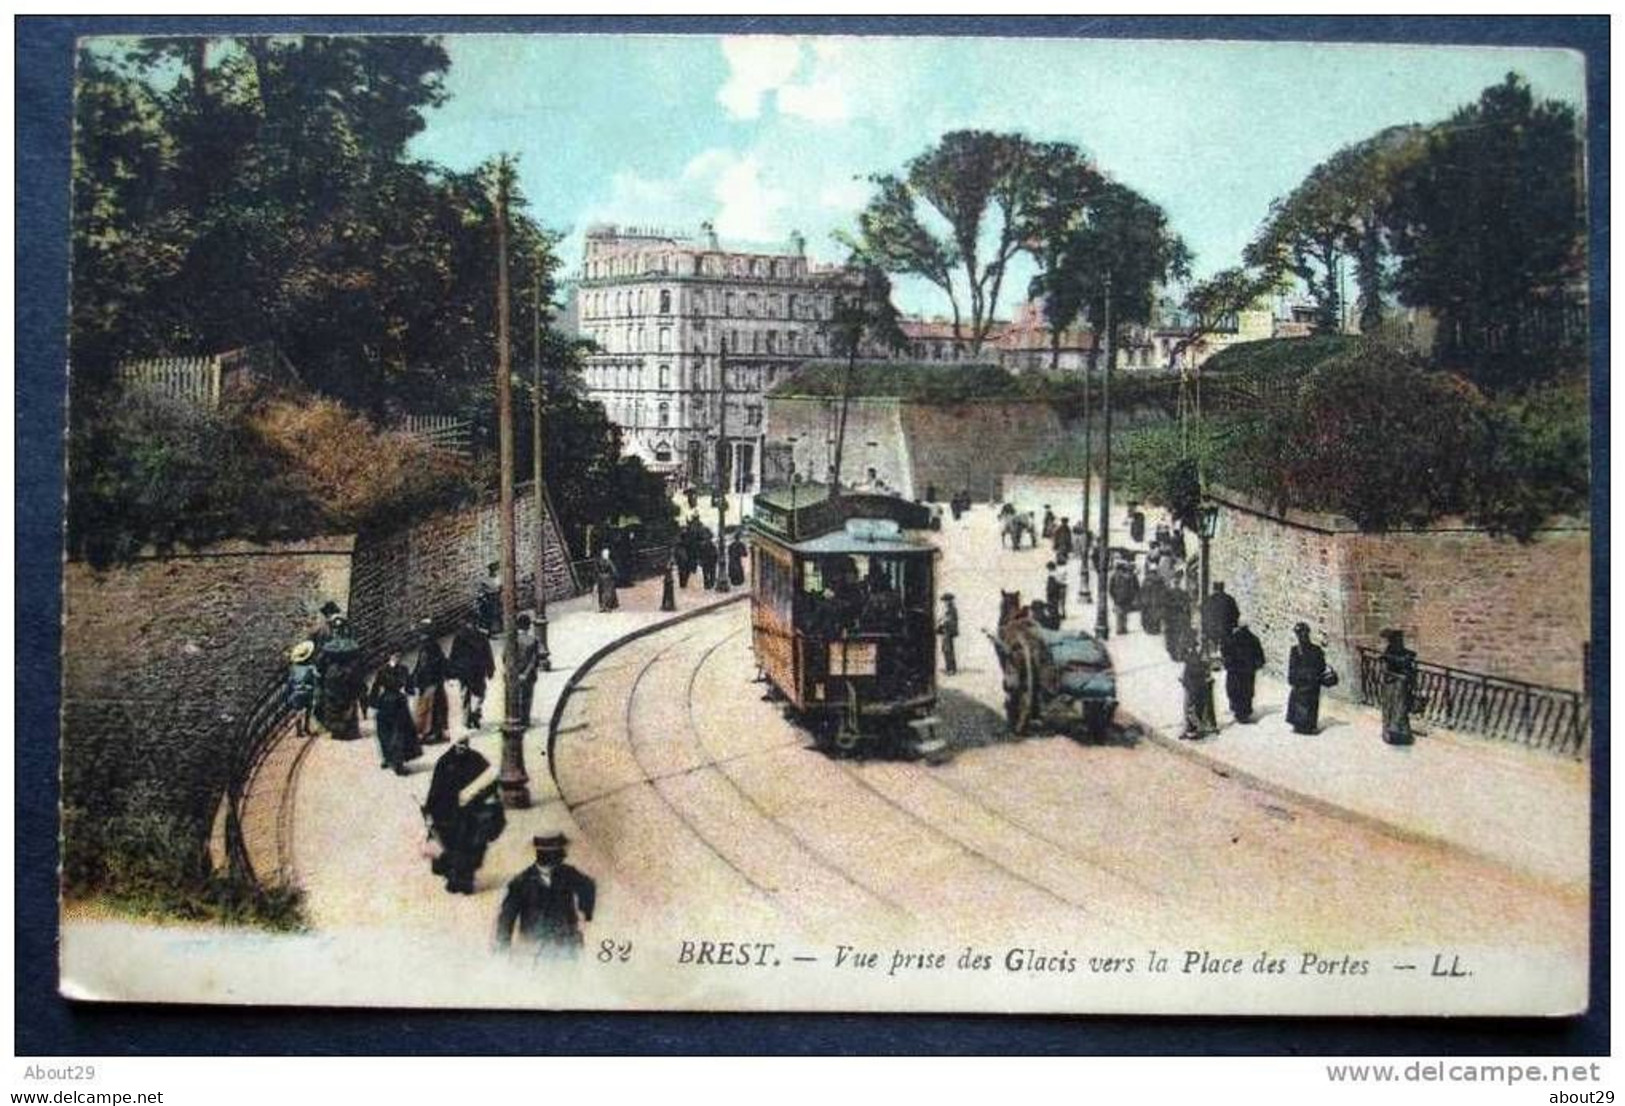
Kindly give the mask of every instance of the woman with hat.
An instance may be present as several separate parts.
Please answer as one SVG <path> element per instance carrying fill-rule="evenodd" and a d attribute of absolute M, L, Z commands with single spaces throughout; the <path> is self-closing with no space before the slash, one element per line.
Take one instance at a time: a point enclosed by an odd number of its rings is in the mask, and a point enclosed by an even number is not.
<path fill-rule="evenodd" d="M 296 713 L 296 731 L 299 736 L 308 736 L 312 731 L 311 716 L 320 682 L 320 674 L 312 661 L 316 652 L 316 642 L 304 639 L 289 651 L 289 665 L 285 700 L 288 708 Z"/>
<path fill-rule="evenodd" d="M 1410 722 L 1417 677 L 1417 655 L 1405 646 L 1402 631 L 1390 628 L 1382 630 L 1381 635 L 1388 643 L 1380 658 L 1379 700 L 1383 718 L 1383 740 L 1392 745 L 1410 745 L 1415 741 Z"/>
<path fill-rule="evenodd" d="M 1298 622 L 1293 629 L 1298 643 L 1291 648 L 1287 674 L 1290 687 L 1286 719 L 1295 732 L 1308 735 L 1318 733 L 1318 716 L 1321 688 L 1329 685 L 1328 677 L 1335 681 L 1325 658 L 1324 650 L 1310 640 L 1310 628 L 1306 622 Z"/>
<path fill-rule="evenodd" d="M 596 897 L 596 884 L 591 878 L 564 862 L 569 839 L 564 833 L 533 836 L 536 862 L 510 881 L 496 923 L 495 941 L 498 947 L 505 948 L 511 945 L 516 922 L 521 939 L 536 944 L 536 956 L 554 955 L 576 956 L 584 942 L 579 922 L 592 920 Z"/>

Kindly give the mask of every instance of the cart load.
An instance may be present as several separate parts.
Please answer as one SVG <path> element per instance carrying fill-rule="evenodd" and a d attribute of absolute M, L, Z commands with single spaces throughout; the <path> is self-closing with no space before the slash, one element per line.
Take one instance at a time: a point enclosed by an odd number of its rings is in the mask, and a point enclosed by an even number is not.
<path fill-rule="evenodd" d="M 1110 656 L 1101 641 L 1082 631 L 1053 630 L 1045 628 L 1020 608 L 1019 597 L 1007 607 L 997 635 L 989 634 L 1002 668 L 1006 716 L 1012 732 L 1021 735 L 1040 723 L 1068 729 L 1079 722 L 1092 738 L 1105 737 L 1117 706 L 1115 674 Z"/>

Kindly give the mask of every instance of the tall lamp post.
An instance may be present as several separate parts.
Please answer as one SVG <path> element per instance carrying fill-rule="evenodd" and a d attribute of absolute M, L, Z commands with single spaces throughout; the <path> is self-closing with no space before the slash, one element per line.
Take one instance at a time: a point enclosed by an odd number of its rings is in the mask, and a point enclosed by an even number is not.
<path fill-rule="evenodd" d="M 543 429 L 545 385 L 541 349 L 542 330 L 541 269 L 539 257 L 533 279 L 533 368 L 532 413 L 533 491 L 536 515 L 535 558 L 533 596 L 536 619 L 534 629 L 537 640 L 539 669 L 544 672 L 551 671 L 545 580 L 547 521 L 547 498 L 544 491 L 544 434 Z"/>
<path fill-rule="evenodd" d="M 522 742 L 527 722 L 519 718 L 519 691 L 517 671 L 514 468 L 515 470 L 511 367 L 509 273 L 507 236 L 508 206 L 513 164 L 504 156 L 497 165 L 496 233 L 497 241 L 497 382 L 500 478 L 499 505 L 501 554 L 501 597 L 503 624 L 504 715 L 501 727 L 502 750 L 499 789 L 503 806 L 522 809 L 530 805 Z"/>
<path fill-rule="evenodd" d="M 717 459 L 718 487 L 716 502 L 718 513 L 717 558 L 715 592 L 725 593 L 731 590 L 728 575 L 726 519 L 730 461 L 730 452 L 727 434 L 727 340 L 724 336 L 720 341 L 718 365 L 719 391 L 719 435 Z"/>
<path fill-rule="evenodd" d="M 1083 477 L 1081 511 L 1080 519 L 1084 529 L 1084 548 L 1079 551 L 1080 562 L 1078 599 L 1082 602 L 1091 601 L 1090 575 L 1088 565 L 1088 547 L 1090 532 L 1090 513 L 1092 470 L 1092 436 L 1090 418 L 1091 365 L 1086 359 L 1083 368 L 1083 401 L 1082 406 L 1083 428 Z"/>
<path fill-rule="evenodd" d="M 1104 276 L 1104 328 L 1106 340 L 1106 355 L 1102 381 L 1102 394 L 1103 442 L 1102 489 L 1099 498 L 1099 518 L 1100 546 L 1096 635 L 1102 642 L 1109 637 L 1107 593 L 1110 552 L 1109 534 L 1110 530 L 1109 516 L 1111 492 L 1111 421 L 1110 384 L 1116 347 L 1112 315 L 1112 273 L 1109 267 Z M 1081 567 L 1087 571 L 1087 564 Z"/>
<path fill-rule="evenodd" d="M 1219 511 L 1217 505 L 1206 503 L 1199 506 L 1197 510 L 1197 521 L 1201 547 L 1200 588 L 1201 599 L 1204 604 L 1209 595 L 1210 585 L 1210 543 L 1215 534 Z"/>

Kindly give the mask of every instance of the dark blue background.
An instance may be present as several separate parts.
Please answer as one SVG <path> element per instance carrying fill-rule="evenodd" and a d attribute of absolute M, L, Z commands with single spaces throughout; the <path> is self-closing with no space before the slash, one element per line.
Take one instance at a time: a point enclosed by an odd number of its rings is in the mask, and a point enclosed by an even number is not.
<path fill-rule="evenodd" d="M 1608 747 L 1605 739 L 1595 749 L 1592 1006 L 1586 1017 L 1559 1020 L 1190 1018 L 391 1012 L 101 1005 L 67 1002 L 56 995 L 56 877 L 60 576 L 71 84 L 75 36 L 106 33 L 619 31 L 716 33 L 749 31 L 1355 41 L 1564 46 L 1586 54 L 1592 236 L 1594 505 L 1593 648 L 1596 734 L 1608 734 L 1608 421 L 1609 63 L 1607 18 L 1275 17 L 1062 18 L 654 17 L 615 19 L 218 17 L 17 18 L 17 103 L 16 674 L 16 1055 L 149 1054 L 922 1053 L 1013 1054 L 1606 1054 L 1608 1050 Z"/>

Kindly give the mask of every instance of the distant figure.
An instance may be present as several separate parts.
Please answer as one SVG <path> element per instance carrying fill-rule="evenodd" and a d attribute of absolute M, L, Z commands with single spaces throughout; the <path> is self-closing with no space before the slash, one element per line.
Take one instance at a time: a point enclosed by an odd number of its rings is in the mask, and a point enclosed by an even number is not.
<path fill-rule="evenodd" d="M 1116 632 L 1120 635 L 1128 632 L 1128 614 L 1137 607 L 1140 591 L 1139 583 L 1131 563 L 1127 560 L 1119 559 L 1113 569 L 1108 582 L 1108 592 L 1114 607 L 1116 618 Z"/>
<path fill-rule="evenodd" d="M 1293 629 L 1298 643 L 1291 649 L 1288 667 L 1288 681 L 1290 688 L 1287 710 L 1287 720 L 1297 734 L 1318 734 L 1318 716 L 1321 688 L 1328 685 L 1328 677 L 1335 679 L 1325 659 L 1324 649 L 1310 641 L 1310 626 L 1300 621 Z"/>
<path fill-rule="evenodd" d="M 410 683 L 411 673 L 403 663 L 399 652 L 391 652 L 374 677 L 370 698 L 383 767 L 391 769 L 398 775 L 408 775 L 405 765 L 421 756 L 422 752 L 406 690 Z"/>
<path fill-rule="evenodd" d="M 747 555 L 747 548 L 736 530 L 728 544 L 727 553 L 729 581 L 732 586 L 738 587 L 743 585 L 745 581 L 745 569 L 744 562 Z"/>
<path fill-rule="evenodd" d="M 459 682 L 461 689 L 463 724 L 465 729 L 478 730 L 482 724 L 482 709 L 488 681 L 495 672 L 494 657 L 489 638 L 479 631 L 471 620 L 465 620 L 459 627 L 454 636 L 447 665 L 448 675 Z"/>
<path fill-rule="evenodd" d="M 674 577 L 677 552 L 682 547 L 676 546 L 673 551 L 662 571 L 662 591 L 660 607 L 661 612 L 672 612 L 676 610 L 675 593 L 675 581 Z"/>
<path fill-rule="evenodd" d="M 1183 577 L 1176 576 L 1174 583 L 1165 590 L 1162 596 L 1163 632 L 1168 656 L 1175 661 L 1183 660 L 1188 647 L 1194 645 L 1191 612 L 1191 597 L 1184 585 Z"/>
<path fill-rule="evenodd" d="M 560 833 L 532 838 L 536 862 L 509 882 L 497 919 L 495 939 L 498 948 L 511 947 L 516 926 L 521 941 L 534 945 L 536 957 L 578 955 L 583 943 L 580 922 L 592 920 L 596 902 L 596 885 L 592 879 L 564 862 L 569 838 Z"/>
<path fill-rule="evenodd" d="M 1214 581 L 1210 595 L 1201 605 L 1200 617 L 1203 649 L 1205 653 L 1225 642 L 1239 623 L 1239 608 L 1234 598 L 1226 593 L 1223 582 Z"/>
<path fill-rule="evenodd" d="M 478 624 L 490 637 L 502 632 L 502 587 L 499 562 L 490 562 L 487 567 L 487 577 L 478 584 L 476 599 L 476 616 Z"/>
<path fill-rule="evenodd" d="M 1145 515 L 1137 502 L 1130 502 L 1129 507 L 1129 530 L 1131 540 L 1137 544 L 1143 542 L 1145 537 Z"/>
<path fill-rule="evenodd" d="M 1256 674 L 1266 663 L 1261 641 L 1245 624 L 1239 624 L 1225 640 L 1221 648 L 1221 657 L 1226 673 L 1226 692 L 1230 711 L 1238 723 L 1249 723 L 1253 721 L 1253 708 Z"/>
<path fill-rule="evenodd" d="M 1045 583 L 1045 602 L 1059 620 L 1064 620 L 1067 588 L 1065 570 L 1052 560 L 1046 566 L 1047 573 Z"/>
<path fill-rule="evenodd" d="M 415 724 L 419 739 L 424 745 L 447 741 L 448 703 L 443 681 L 447 678 L 447 659 L 434 634 L 432 620 L 425 618 L 419 622 L 420 642 L 417 658 L 411 673 L 409 687 L 417 696 L 415 707 Z"/>
<path fill-rule="evenodd" d="M 1213 703 L 1213 685 L 1210 664 L 1194 643 L 1188 643 L 1184 654 L 1181 681 L 1184 691 L 1184 707 L 1185 725 L 1180 737 L 1185 740 L 1199 740 L 1218 732 Z"/>
<path fill-rule="evenodd" d="M 597 606 L 599 613 L 612 611 L 618 608 L 617 581 L 617 567 L 611 556 L 610 550 L 606 547 L 600 550 L 599 559 L 594 563 Z"/>
<path fill-rule="evenodd" d="M 285 697 L 286 706 L 295 714 L 296 732 L 300 737 L 312 734 L 312 714 L 320 682 L 320 673 L 312 662 L 317 648 L 315 642 L 306 640 L 298 643 L 290 650 Z"/>
<path fill-rule="evenodd" d="M 694 570 L 694 554 L 686 533 L 674 544 L 672 558 L 677 574 L 677 583 L 680 588 L 687 589 L 691 577 Z"/>
<path fill-rule="evenodd" d="M 470 747 L 468 733 L 461 734 L 435 765 L 426 802 L 422 809 L 432 835 L 441 845 L 441 854 L 432 862 L 432 870 L 445 878 L 448 893 L 474 894 L 473 877 L 483 862 L 486 847 L 494 836 L 492 829 L 503 812 L 496 797 L 497 773 L 487 758 Z"/>
<path fill-rule="evenodd" d="M 703 588 L 708 591 L 715 587 L 718 549 L 715 541 L 708 528 L 702 527 L 697 546 L 697 558 L 702 577 Z"/>
<path fill-rule="evenodd" d="M 1410 719 L 1413 708 L 1418 671 L 1416 653 L 1405 646 L 1402 630 L 1386 629 L 1381 632 L 1388 644 L 1380 657 L 1380 673 L 1379 696 L 1383 719 L 1383 740 L 1392 745 L 1409 745 L 1415 742 Z"/>
<path fill-rule="evenodd" d="M 1040 535 L 1043 541 L 1051 541 L 1056 525 L 1056 518 L 1049 504 L 1044 504 Z"/>
<path fill-rule="evenodd" d="M 1187 558 L 1187 552 L 1184 527 L 1181 523 L 1176 522 L 1172 530 L 1168 548 L 1181 563 Z"/>
<path fill-rule="evenodd" d="M 1055 562 L 1059 565 L 1065 566 L 1072 552 L 1072 544 L 1073 538 L 1069 520 L 1063 517 L 1052 531 L 1051 539 Z"/>
<path fill-rule="evenodd" d="M 1148 557 L 1140 587 L 1139 602 L 1141 617 L 1141 627 L 1144 632 L 1154 635 L 1162 633 L 1166 593 L 1166 586 L 1160 573 Z"/>
<path fill-rule="evenodd" d="M 935 503 L 937 500 L 937 490 L 934 482 L 928 482 L 925 491 L 925 500 L 929 503 Z"/>
<path fill-rule="evenodd" d="M 516 634 L 515 642 L 516 648 L 515 672 L 519 694 L 518 718 L 527 727 L 530 722 L 534 693 L 540 670 L 540 645 L 530 613 L 519 613 L 515 618 Z"/>
<path fill-rule="evenodd" d="M 342 740 L 354 740 L 361 736 L 358 717 L 364 694 L 360 647 L 351 634 L 347 619 L 341 613 L 330 617 L 331 634 L 316 653 L 315 663 L 321 677 L 316 699 L 316 716 L 332 737 Z"/>
<path fill-rule="evenodd" d="M 683 492 L 688 508 L 692 511 L 697 510 L 698 500 L 698 490 L 691 484 L 684 488 Z"/>
<path fill-rule="evenodd" d="M 941 597 L 944 610 L 942 617 L 937 626 L 937 631 L 941 639 L 944 673 L 948 675 L 957 674 L 956 651 L 955 641 L 959 633 L 959 618 L 953 593 L 945 592 Z"/>

